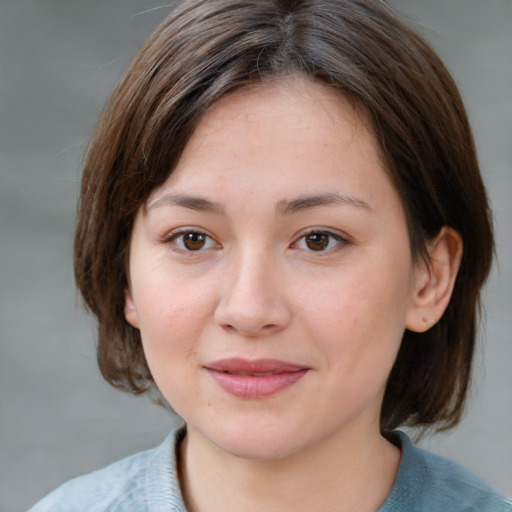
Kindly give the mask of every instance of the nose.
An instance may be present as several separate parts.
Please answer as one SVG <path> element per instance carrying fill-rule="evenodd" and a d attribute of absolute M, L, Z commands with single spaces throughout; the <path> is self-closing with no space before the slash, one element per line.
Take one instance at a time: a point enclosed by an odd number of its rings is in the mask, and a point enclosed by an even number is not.
<path fill-rule="evenodd" d="M 274 333 L 283 329 L 289 324 L 291 317 L 290 309 L 285 298 L 283 283 L 279 276 L 279 269 L 264 255 L 259 256 L 253 254 L 247 257 L 243 258 L 229 269 L 222 290 L 222 295 L 215 311 L 215 320 L 222 328 L 249 337 L 260 337 Z"/>

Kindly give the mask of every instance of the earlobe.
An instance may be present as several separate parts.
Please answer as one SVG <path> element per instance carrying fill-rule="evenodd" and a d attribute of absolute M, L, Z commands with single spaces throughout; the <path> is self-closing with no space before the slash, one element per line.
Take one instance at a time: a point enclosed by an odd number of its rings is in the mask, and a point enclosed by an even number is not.
<path fill-rule="evenodd" d="M 427 244 L 429 260 L 423 264 L 418 266 L 415 279 L 415 286 L 411 298 L 411 302 L 406 317 L 406 328 L 415 332 L 424 332 L 431 328 L 442 316 L 450 301 L 463 253 L 463 241 L 459 233 L 450 227 L 444 226 L 436 237 Z"/>
<path fill-rule="evenodd" d="M 139 329 L 139 322 L 137 312 L 135 306 L 130 289 L 126 287 L 125 292 L 125 303 L 124 312 L 126 321 L 133 327 Z"/>

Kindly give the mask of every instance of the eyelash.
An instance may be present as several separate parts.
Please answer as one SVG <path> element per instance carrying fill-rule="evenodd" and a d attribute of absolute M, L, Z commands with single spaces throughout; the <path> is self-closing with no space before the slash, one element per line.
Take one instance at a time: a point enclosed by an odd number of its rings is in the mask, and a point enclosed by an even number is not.
<path fill-rule="evenodd" d="M 200 252 L 210 249 L 218 248 L 220 245 L 215 239 L 203 231 L 197 229 L 187 228 L 183 228 L 171 233 L 161 241 L 165 244 L 174 246 L 172 250 L 191 253 L 194 252 Z M 340 246 L 345 246 L 351 243 L 349 239 L 331 231 L 322 229 L 310 229 L 305 232 L 300 233 L 300 236 L 290 246 L 295 249 L 301 249 L 300 245 L 302 240 L 306 246 L 301 248 L 307 251 L 315 253 L 328 253 Z M 194 249 L 186 246 L 187 241 L 182 238 L 187 235 L 189 236 L 188 242 L 200 245 Z M 308 242 L 319 245 L 314 250 Z M 308 241 L 308 237 L 318 237 L 317 241 L 311 238 Z M 330 247 L 334 239 L 335 243 L 334 247 Z M 176 241 L 181 240 L 181 245 Z"/>
<path fill-rule="evenodd" d="M 162 240 L 163 244 L 173 246 L 171 250 L 191 253 L 195 252 L 200 252 L 206 249 L 218 248 L 219 244 L 209 235 L 203 231 L 197 229 L 187 228 L 183 228 L 171 233 Z M 200 237 L 204 237 L 205 244 L 210 245 L 206 247 L 202 246 L 195 249 L 190 249 L 185 246 L 186 241 L 182 241 L 185 235 Z M 177 242 L 181 238 L 182 240 L 181 247 Z M 197 243 L 197 241 L 189 238 L 192 243 Z"/>
<path fill-rule="evenodd" d="M 314 229 L 310 229 L 304 232 L 300 233 L 300 235 L 292 245 L 293 248 L 298 248 L 300 242 L 303 241 L 307 246 L 307 237 L 317 236 L 326 237 L 327 239 L 327 245 L 322 248 L 322 243 L 326 241 L 319 241 L 320 245 L 319 250 L 313 249 L 309 246 L 302 249 L 315 253 L 328 253 L 342 246 L 350 245 L 351 241 L 347 238 L 331 231 L 323 229 Z M 333 239 L 336 243 L 333 247 L 329 247 Z"/>

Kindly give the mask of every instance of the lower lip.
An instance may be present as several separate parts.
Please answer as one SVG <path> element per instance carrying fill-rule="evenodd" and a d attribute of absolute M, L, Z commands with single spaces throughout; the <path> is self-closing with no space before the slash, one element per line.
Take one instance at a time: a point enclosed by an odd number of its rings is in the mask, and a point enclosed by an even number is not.
<path fill-rule="evenodd" d="M 240 375 L 208 369 L 206 369 L 220 387 L 227 392 L 237 397 L 250 399 L 263 398 L 276 394 L 292 385 L 302 378 L 306 373 L 308 369 L 303 369 L 295 371 L 272 374 L 273 375 Z"/>

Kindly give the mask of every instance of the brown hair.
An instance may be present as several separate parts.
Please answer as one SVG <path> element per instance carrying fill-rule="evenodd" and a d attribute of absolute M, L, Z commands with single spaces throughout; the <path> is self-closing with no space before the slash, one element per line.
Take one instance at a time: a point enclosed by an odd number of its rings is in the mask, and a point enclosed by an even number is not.
<path fill-rule="evenodd" d="M 98 319 L 98 360 L 102 374 L 112 385 L 138 394 L 156 388 L 144 356 L 139 331 L 129 326 L 124 317 L 124 290 L 127 285 L 125 264 L 134 216 L 155 189 L 164 182 L 175 167 L 183 148 L 204 114 L 220 98 L 239 88 L 269 79 L 299 74 L 333 87 L 360 107 L 370 121 L 390 176 L 402 200 L 407 216 L 413 257 L 425 256 L 425 242 L 447 224 L 461 234 L 465 249 L 450 305 L 439 323 L 421 335 L 406 330 L 399 353 L 389 378 L 381 414 L 381 428 L 386 431 L 402 424 L 424 427 L 451 428 L 460 420 L 468 389 L 479 308 L 480 290 L 488 274 L 494 252 L 491 217 L 465 109 L 452 78 L 434 51 L 380 0 L 186 0 L 156 29 L 125 73 L 107 103 L 91 143 L 84 168 L 75 246 L 75 275 L 86 304 Z"/>

